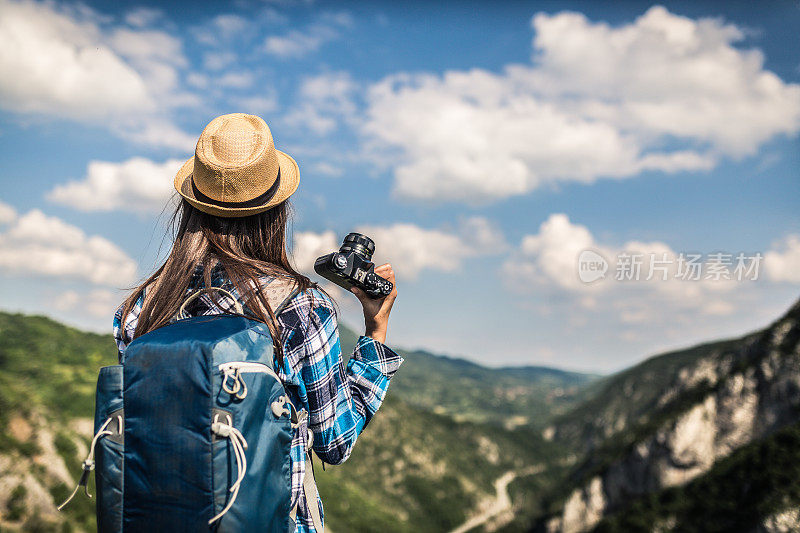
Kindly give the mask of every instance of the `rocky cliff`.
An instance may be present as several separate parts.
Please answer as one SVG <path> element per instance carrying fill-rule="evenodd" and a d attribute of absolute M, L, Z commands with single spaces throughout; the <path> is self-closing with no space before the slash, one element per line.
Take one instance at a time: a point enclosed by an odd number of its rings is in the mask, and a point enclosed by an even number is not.
<path fill-rule="evenodd" d="M 563 497 L 555 515 L 543 522 L 548 532 L 574 532 L 591 530 L 605 516 L 613 513 L 635 498 L 671 487 L 684 485 L 709 471 L 714 464 L 734 451 L 797 421 L 800 408 L 800 303 L 765 330 L 738 340 L 718 343 L 696 353 L 693 359 L 674 369 L 672 376 L 661 376 L 664 386 L 657 390 L 652 389 L 652 380 L 634 382 L 635 372 L 622 376 L 618 388 L 631 404 L 644 400 L 653 407 L 642 412 L 640 406 L 632 405 L 625 409 L 610 410 L 607 403 L 593 413 L 585 410 L 578 419 L 586 422 L 583 428 L 573 419 L 565 420 L 565 427 L 554 426 L 550 431 L 554 438 L 580 434 L 588 451 L 586 459 L 572 474 L 574 488 Z M 774 521 L 781 522 L 783 514 L 777 514 Z M 616 398 L 611 403 L 623 404 L 622 399 Z M 662 524 L 664 530 L 669 530 L 668 524 Z"/>

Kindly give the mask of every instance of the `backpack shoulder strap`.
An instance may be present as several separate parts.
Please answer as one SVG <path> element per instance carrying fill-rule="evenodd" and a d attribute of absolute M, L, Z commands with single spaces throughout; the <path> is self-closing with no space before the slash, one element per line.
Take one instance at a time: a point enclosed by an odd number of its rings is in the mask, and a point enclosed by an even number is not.
<path fill-rule="evenodd" d="M 196 291 L 186 298 L 176 314 L 176 319 L 180 320 L 187 317 L 186 312 L 187 306 L 193 302 L 203 294 L 214 292 L 218 292 L 229 299 L 233 302 L 234 310 L 239 314 L 243 314 L 243 307 L 236 297 L 230 292 L 220 287 L 211 286 L 196 290 Z"/>
<path fill-rule="evenodd" d="M 311 517 L 314 528 L 317 532 L 324 533 L 324 524 L 320 513 L 318 499 L 318 493 L 313 471 L 313 464 L 311 446 L 309 445 L 305 461 L 305 473 L 303 481 L 303 491 L 305 498 L 307 507 Z M 299 502 L 290 510 L 290 518 L 295 522 L 299 504 Z"/>

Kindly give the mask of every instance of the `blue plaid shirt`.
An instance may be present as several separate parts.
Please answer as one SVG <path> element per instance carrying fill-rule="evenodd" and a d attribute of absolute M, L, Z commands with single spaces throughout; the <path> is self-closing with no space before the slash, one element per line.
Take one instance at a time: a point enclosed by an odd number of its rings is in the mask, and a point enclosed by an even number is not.
<path fill-rule="evenodd" d="M 359 434 L 378 410 L 383 401 L 391 378 L 404 360 L 387 346 L 368 337 L 361 336 L 345 369 L 342 358 L 335 309 L 328 297 L 319 290 L 311 289 L 293 297 L 277 317 L 281 328 L 281 339 L 284 352 L 284 365 L 278 372 L 297 408 L 305 407 L 309 414 L 309 426 L 314 435 L 313 450 L 320 459 L 329 464 L 340 464 L 348 458 Z M 306 427 L 302 426 L 295 431 L 291 448 L 292 470 L 292 506 L 298 505 L 296 524 L 298 532 L 315 532 L 302 488 L 305 471 Z M 122 324 L 120 307 L 114 317 L 114 334 L 121 356 L 133 336 L 143 300 L 142 296 Z M 232 303 L 214 299 L 205 293 L 188 310 L 191 316 L 225 313 L 232 310 Z M 225 288 L 237 295 L 228 282 L 216 268 L 212 273 L 212 285 Z M 198 270 L 190 284 L 190 292 L 202 285 L 202 272 Z M 262 289 L 275 280 L 262 278 Z M 323 517 L 322 501 L 318 498 L 317 504 Z"/>

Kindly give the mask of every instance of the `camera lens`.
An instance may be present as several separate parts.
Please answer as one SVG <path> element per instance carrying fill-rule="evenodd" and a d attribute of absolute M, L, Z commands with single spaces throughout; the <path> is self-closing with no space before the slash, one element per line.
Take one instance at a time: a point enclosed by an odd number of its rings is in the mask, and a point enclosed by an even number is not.
<path fill-rule="evenodd" d="M 368 237 L 359 233 L 349 233 L 344 239 L 342 247 L 340 249 L 340 253 L 352 252 L 362 256 L 365 260 L 370 261 L 375 249 L 375 243 Z"/>

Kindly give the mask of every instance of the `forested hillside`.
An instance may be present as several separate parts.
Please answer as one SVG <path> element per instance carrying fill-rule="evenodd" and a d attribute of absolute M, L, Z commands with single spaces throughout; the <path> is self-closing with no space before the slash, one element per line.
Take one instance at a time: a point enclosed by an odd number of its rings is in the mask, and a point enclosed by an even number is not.
<path fill-rule="evenodd" d="M 460 360 L 441 358 L 422 352 L 402 352 L 407 361 L 392 384 L 387 403 L 360 438 L 355 452 L 345 465 L 316 470 L 331 531 L 408 531 L 445 531 L 460 524 L 495 495 L 494 481 L 508 471 L 523 472 L 531 465 L 556 464 L 561 451 L 526 424 L 530 420 L 542 425 L 569 402 L 591 377 L 547 369 L 490 369 Z M 91 433 L 95 383 L 98 367 L 116 363 L 116 349 L 111 337 L 82 332 L 42 317 L 0 313 L 0 422 L 8 430 L 0 433 L 0 529 L 35 531 L 93 531 L 93 501 L 80 494 L 62 515 L 54 507 L 66 497 L 77 479 Z M 341 342 L 347 355 L 357 338 L 352 331 L 342 327 Z M 529 488 L 535 491 L 556 478 L 548 469 Z M 507 513 L 498 523 L 509 523 L 514 517 Z"/>
<path fill-rule="evenodd" d="M 335 532 L 547 531 L 552 532 L 703 531 L 707 530 L 789 532 L 800 528 L 800 439 L 800 303 L 764 330 L 733 339 L 709 343 L 660 355 L 616 375 L 603 378 L 534 367 L 492 369 L 461 360 L 399 350 L 407 360 L 392 383 L 386 404 L 362 435 L 352 456 L 343 466 L 316 468 L 329 528 Z M 4 531 L 93 531 L 93 501 L 82 496 L 62 515 L 54 507 L 71 491 L 90 437 L 96 369 L 117 360 L 111 337 L 80 332 L 46 318 L 0 313 L 0 422 L 6 430 L 0 434 L 0 528 Z M 342 327 L 341 344 L 346 355 L 352 349 L 357 335 Z"/>

